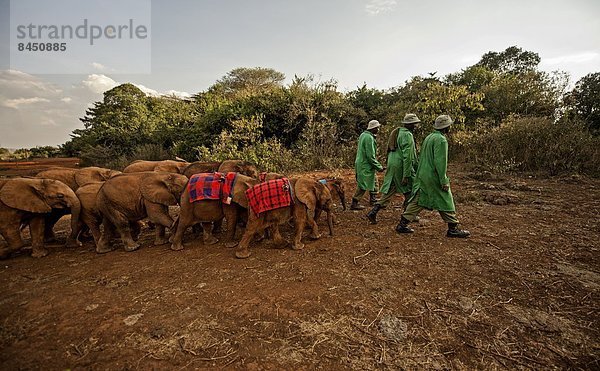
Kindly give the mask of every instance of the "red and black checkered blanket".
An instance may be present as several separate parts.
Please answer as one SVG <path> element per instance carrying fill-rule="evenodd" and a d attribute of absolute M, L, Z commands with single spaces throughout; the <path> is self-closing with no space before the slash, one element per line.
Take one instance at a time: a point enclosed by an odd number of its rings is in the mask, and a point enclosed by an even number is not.
<path fill-rule="evenodd" d="M 291 205 L 293 201 L 291 185 L 288 178 L 281 178 L 258 184 L 247 190 L 246 193 L 251 210 L 257 215 L 270 210 L 286 207 Z"/>
<path fill-rule="evenodd" d="M 221 199 L 224 203 L 229 204 L 231 203 L 234 184 L 236 179 L 237 173 L 233 172 L 225 173 L 227 174 L 215 172 L 216 173 L 201 173 L 193 175 L 188 183 L 188 190 L 190 197 L 190 202 L 195 202 L 201 200 L 216 200 Z"/>

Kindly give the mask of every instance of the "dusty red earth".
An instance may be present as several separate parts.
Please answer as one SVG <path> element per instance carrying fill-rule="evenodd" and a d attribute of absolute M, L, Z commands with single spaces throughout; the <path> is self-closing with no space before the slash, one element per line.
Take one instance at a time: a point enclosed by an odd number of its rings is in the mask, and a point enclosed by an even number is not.
<path fill-rule="evenodd" d="M 337 212 L 336 236 L 306 242 L 304 251 L 271 248 L 268 242 L 255 243 L 250 259 L 238 260 L 222 243 L 205 247 L 188 231 L 185 250 L 173 253 L 168 245 L 152 246 L 152 231 L 144 231 L 142 249 L 128 254 L 121 249 L 99 256 L 90 242 L 75 251 L 53 245 L 50 256 L 34 260 L 26 252 L 0 262 L 0 363 L 3 369 L 276 369 L 372 369 L 376 368 L 491 369 L 600 368 L 600 181 L 583 177 L 541 178 L 468 173 L 453 166 L 450 171 L 459 216 L 473 237 L 465 240 L 446 239 L 444 222 L 434 213 L 425 211 L 413 235 L 397 235 L 393 229 L 399 219 L 401 196 L 379 214 L 379 225 L 370 226 L 361 211 Z M 355 187 L 351 170 L 343 170 L 337 174 L 347 180 L 348 198 Z M 58 226 L 64 239 L 68 224 L 65 219 Z M 292 228 L 284 227 L 284 236 L 289 236 Z M 314 178 L 330 173 L 305 174 Z"/>

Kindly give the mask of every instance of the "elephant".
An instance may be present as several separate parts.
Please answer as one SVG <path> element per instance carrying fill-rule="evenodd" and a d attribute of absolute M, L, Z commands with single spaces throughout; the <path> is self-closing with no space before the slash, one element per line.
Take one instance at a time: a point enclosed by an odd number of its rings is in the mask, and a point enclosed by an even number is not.
<path fill-rule="evenodd" d="M 195 162 L 188 165 L 182 173 L 189 178 L 195 174 L 204 173 L 215 172 L 217 171 L 222 173 L 235 172 L 254 178 L 258 177 L 258 171 L 255 165 L 249 162 L 241 160 L 227 160 L 220 162 Z"/>
<path fill-rule="evenodd" d="M 345 190 L 344 184 L 341 179 L 333 178 L 326 178 L 318 181 L 325 185 L 330 191 L 333 196 L 334 192 L 338 195 L 342 206 L 342 210 L 346 211 Z M 321 209 L 317 208 L 315 211 L 314 221 L 318 221 L 322 211 Z M 334 222 L 335 220 L 335 214 L 334 216 Z"/>
<path fill-rule="evenodd" d="M 148 171 L 163 172 L 167 172 L 177 174 L 183 174 L 183 170 L 190 164 L 188 162 L 171 160 L 156 161 L 136 160 L 129 165 L 123 169 L 123 173 L 145 172 Z"/>
<path fill-rule="evenodd" d="M 88 167 L 79 169 L 60 167 L 50 168 L 37 173 L 36 178 L 52 179 L 60 181 L 66 184 L 75 192 L 80 187 L 93 182 L 105 181 L 116 175 L 120 174 L 121 172 L 109 169 L 98 167 Z M 67 214 L 64 210 L 55 210 L 46 218 L 45 225 L 45 240 L 50 241 L 55 240 L 53 228 L 57 221 L 63 216 Z"/>
<path fill-rule="evenodd" d="M 0 233 L 9 245 L 0 249 L 0 258 L 7 258 L 13 251 L 17 251 L 24 246 L 20 233 L 21 226 L 29 224 L 32 241 L 32 256 L 36 258 L 46 256 L 48 252 L 44 245 L 44 235 L 45 217 L 54 210 L 61 210 L 70 209 L 71 215 L 71 233 L 67 240 L 67 247 L 78 247 L 77 237 L 79 230 L 79 220 L 81 208 L 80 202 L 74 192 L 65 184 L 59 181 L 50 179 L 22 178 L 14 178 L 0 181 Z"/>
<path fill-rule="evenodd" d="M 232 192 L 232 200 L 231 204 L 226 204 L 220 200 L 201 200 L 190 203 L 190 195 L 187 186 L 181 196 L 180 203 L 180 210 L 175 233 L 172 239 L 171 250 L 180 250 L 184 248 L 182 241 L 184 234 L 188 227 L 193 226 L 198 223 L 202 224 L 204 244 L 210 245 L 219 241 L 212 235 L 213 223 L 218 224 L 225 217 L 227 221 L 227 227 L 226 246 L 231 247 L 235 246 L 234 240 L 236 227 L 238 221 L 243 215 L 248 207 L 248 201 L 245 194 L 246 190 L 259 183 L 256 179 L 238 173 Z"/>
<path fill-rule="evenodd" d="M 311 227 L 312 231 L 309 237 L 313 239 L 320 239 L 319 229 L 314 219 L 314 213 L 317 208 L 326 211 L 330 236 L 333 236 L 333 226 L 332 197 L 331 193 L 325 185 L 317 181 L 306 178 L 298 178 L 296 179 L 290 179 L 290 184 L 293 190 L 293 202 L 290 206 L 267 211 L 257 215 L 251 210 L 248 211 L 249 219 L 246 228 L 235 254 L 236 258 L 246 258 L 250 256 L 248 248 L 250 243 L 255 235 L 260 233 L 268 228 L 273 232 L 273 238 L 275 243 L 281 245 L 286 243 L 279 231 L 279 225 L 293 218 L 295 228 L 295 232 L 293 244 L 293 249 L 298 250 L 302 249 L 304 246 L 301 241 L 303 231 L 307 220 Z"/>
<path fill-rule="evenodd" d="M 96 201 L 97 195 L 104 182 L 92 182 L 81 187 L 75 192 L 80 201 L 81 205 L 80 221 L 89 228 L 96 245 L 98 244 L 101 234 L 100 226 L 103 218 L 102 214 L 97 206 Z M 133 239 L 136 240 L 141 230 L 140 222 L 130 222 L 130 227 L 132 231 Z M 114 228 L 114 226 L 110 223 L 104 227 L 107 228 Z M 109 232 L 114 234 L 114 231 Z"/>
<path fill-rule="evenodd" d="M 96 205 L 103 216 L 104 229 L 97 244 L 96 251 L 101 254 L 113 250 L 109 245 L 113 226 L 117 229 L 127 251 L 135 251 L 141 246 L 133 240 L 130 226 L 130 222 L 134 222 L 147 218 L 156 225 L 156 236 L 155 245 L 167 243 L 165 236 L 165 227 L 169 228 L 173 227 L 173 220 L 169 214 L 168 206 L 177 205 L 189 179 L 183 175 L 163 172 L 141 172 L 137 173 L 125 173 L 114 177 L 105 182 L 98 192 L 96 199 Z"/>
<path fill-rule="evenodd" d="M 60 181 L 68 185 L 73 191 L 77 191 L 78 188 L 86 184 L 94 182 L 105 181 L 116 175 L 120 174 L 121 172 L 109 169 L 97 167 L 88 167 L 79 169 L 73 168 L 56 167 L 39 172 L 35 177 L 37 178 L 52 179 Z"/>

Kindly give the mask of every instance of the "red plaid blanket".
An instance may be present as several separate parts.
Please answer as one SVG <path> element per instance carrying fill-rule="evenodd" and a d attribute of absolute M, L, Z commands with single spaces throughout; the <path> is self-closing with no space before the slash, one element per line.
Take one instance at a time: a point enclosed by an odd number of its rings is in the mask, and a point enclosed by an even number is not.
<path fill-rule="evenodd" d="M 224 203 L 229 204 L 231 203 L 233 189 L 237 173 L 233 172 L 226 173 L 226 174 L 216 172 L 214 173 L 201 173 L 193 175 L 188 183 L 188 190 L 190 197 L 190 202 L 194 202 L 207 199 L 212 200 L 221 199 Z"/>
<path fill-rule="evenodd" d="M 251 209 L 257 216 L 263 212 L 279 208 L 290 206 L 292 203 L 292 191 L 290 182 L 286 177 L 281 179 L 272 180 L 262 183 L 260 183 L 247 190 L 246 194 Z"/>

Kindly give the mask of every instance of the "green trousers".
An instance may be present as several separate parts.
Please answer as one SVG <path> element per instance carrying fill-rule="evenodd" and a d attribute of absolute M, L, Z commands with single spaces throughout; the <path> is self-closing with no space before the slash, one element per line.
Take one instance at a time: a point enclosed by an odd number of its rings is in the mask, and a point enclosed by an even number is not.
<path fill-rule="evenodd" d="M 361 188 L 357 186 L 357 188 L 352 199 L 354 201 L 358 203 L 362 199 L 364 195 L 367 191 L 362 189 Z M 369 191 L 370 195 L 376 196 L 378 192 L 379 186 L 377 177 L 375 177 L 375 190 L 373 191 Z"/>
<path fill-rule="evenodd" d="M 380 207 L 385 208 L 396 194 L 396 187 L 393 181 L 392 180 L 392 184 L 390 186 L 388 193 L 385 194 L 377 203 Z M 410 192 L 402 194 L 404 197 L 403 208 L 406 209 L 408 202 L 410 198 L 411 194 Z"/>
<path fill-rule="evenodd" d="M 353 197 L 352 198 L 353 201 L 360 202 L 364 195 L 367 191 L 359 188 L 358 187 Z M 374 195 L 375 196 L 377 195 L 377 191 L 369 191 L 370 195 Z"/>
<path fill-rule="evenodd" d="M 411 222 L 415 220 L 416 216 L 425 208 L 418 205 L 419 193 L 417 192 L 412 199 L 410 199 L 408 203 L 402 216 L 403 217 Z M 458 224 L 459 222 L 456 216 L 456 212 L 438 211 L 444 222 L 451 224 Z"/>

